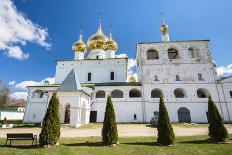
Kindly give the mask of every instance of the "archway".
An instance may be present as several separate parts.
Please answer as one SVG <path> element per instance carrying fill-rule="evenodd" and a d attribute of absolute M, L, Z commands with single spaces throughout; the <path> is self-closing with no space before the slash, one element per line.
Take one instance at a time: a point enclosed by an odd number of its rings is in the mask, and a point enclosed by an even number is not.
<path fill-rule="evenodd" d="M 123 98 L 123 92 L 121 90 L 117 89 L 115 91 L 114 89 L 111 93 L 111 97 L 114 98 Z"/>
<path fill-rule="evenodd" d="M 176 98 L 186 98 L 187 96 L 185 90 L 181 88 L 178 88 L 174 90 L 174 94 Z"/>
<path fill-rule="evenodd" d="M 163 95 L 161 90 L 159 89 L 153 89 L 151 92 L 151 98 L 160 98 L 161 95 Z"/>
<path fill-rule="evenodd" d="M 135 88 L 131 89 L 129 93 L 129 97 L 132 98 L 141 97 L 141 91 L 138 89 L 133 89 Z"/>
<path fill-rule="evenodd" d="M 96 92 L 96 98 L 105 98 L 105 91 L 101 90 L 100 90 Z"/>
<path fill-rule="evenodd" d="M 192 122 L 191 121 L 190 111 L 185 107 L 180 107 L 182 108 L 179 108 L 177 112 L 178 114 L 179 123 L 184 123 L 182 122 L 188 123 Z"/>
<path fill-rule="evenodd" d="M 210 96 L 210 92 L 206 89 L 204 88 L 200 88 L 197 90 L 197 94 L 198 98 L 208 98 Z"/>
<path fill-rule="evenodd" d="M 64 124 L 70 124 L 70 105 L 68 104 L 65 108 L 65 115 L 64 120 Z"/>

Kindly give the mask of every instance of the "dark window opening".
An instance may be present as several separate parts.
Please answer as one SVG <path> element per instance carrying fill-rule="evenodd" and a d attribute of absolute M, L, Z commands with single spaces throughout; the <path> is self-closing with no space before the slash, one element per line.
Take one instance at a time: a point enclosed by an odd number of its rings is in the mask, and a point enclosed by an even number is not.
<path fill-rule="evenodd" d="M 123 92 L 120 90 L 113 90 L 111 93 L 111 97 L 114 98 L 123 98 Z"/>
<path fill-rule="evenodd" d="M 200 87 L 197 91 L 197 94 L 198 98 L 207 98 L 210 94 L 208 90 L 201 88 Z"/>
<path fill-rule="evenodd" d="M 198 79 L 199 81 L 203 81 L 203 78 L 201 73 L 198 74 Z"/>
<path fill-rule="evenodd" d="M 176 81 L 181 81 L 180 78 L 180 76 L 178 75 L 176 75 Z"/>
<path fill-rule="evenodd" d="M 110 80 L 114 80 L 114 72 L 111 72 L 110 75 Z"/>
<path fill-rule="evenodd" d="M 96 93 L 96 98 L 105 98 L 105 91 L 101 90 Z"/>
<path fill-rule="evenodd" d="M 230 96 L 232 99 L 232 91 L 230 91 Z"/>
<path fill-rule="evenodd" d="M 154 77 L 154 81 L 159 81 L 158 76 L 156 74 Z"/>
<path fill-rule="evenodd" d="M 185 91 L 183 89 L 177 88 L 174 92 L 175 97 L 178 98 L 185 98 L 186 96 Z"/>
<path fill-rule="evenodd" d="M 171 59 L 178 59 L 179 57 L 178 52 L 175 48 L 172 48 L 168 49 L 168 58 Z"/>
<path fill-rule="evenodd" d="M 88 73 L 88 81 L 91 81 L 91 73 Z"/>
<path fill-rule="evenodd" d="M 163 94 L 162 93 L 160 89 L 153 89 L 151 92 L 151 98 L 161 98 L 159 97 Z"/>
<path fill-rule="evenodd" d="M 99 56 L 96 56 L 96 59 L 99 59 Z"/>
<path fill-rule="evenodd" d="M 129 97 L 131 98 L 136 97 L 141 97 L 141 91 L 137 89 L 131 89 L 129 93 Z"/>
<path fill-rule="evenodd" d="M 158 52 L 155 50 L 148 50 L 147 53 L 147 60 L 159 59 Z"/>
<path fill-rule="evenodd" d="M 138 115 L 134 114 L 134 120 L 137 120 L 137 116 Z"/>

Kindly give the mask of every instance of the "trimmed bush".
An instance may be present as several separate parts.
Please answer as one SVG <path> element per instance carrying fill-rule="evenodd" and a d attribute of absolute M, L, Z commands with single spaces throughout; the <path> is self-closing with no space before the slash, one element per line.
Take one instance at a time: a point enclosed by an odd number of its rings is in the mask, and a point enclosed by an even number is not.
<path fill-rule="evenodd" d="M 172 145 L 174 143 L 175 139 L 175 135 L 173 131 L 173 129 L 170 122 L 167 110 L 163 100 L 162 94 L 160 97 L 159 108 L 159 114 L 157 130 L 158 130 L 158 134 L 157 143 L 161 145 Z"/>
<path fill-rule="evenodd" d="M 226 128 L 224 126 L 223 121 L 217 108 L 213 101 L 212 100 L 210 96 L 208 99 L 208 113 L 209 129 L 209 133 L 210 141 L 213 142 L 225 142 L 228 138 L 228 132 Z"/>
<path fill-rule="evenodd" d="M 59 111 L 59 101 L 57 97 L 56 98 L 56 93 L 53 93 L 52 97 L 49 103 L 49 105 L 47 111 L 43 120 L 41 134 L 40 132 L 39 138 L 39 142 L 41 146 L 53 146 L 57 144 L 58 144 L 60 136 L 60 128 Z"/>
<path fill-rule="evenodd" d="M 102 139 L 104 144 L 106 145 L 110 145 L 117 144 L 118 142 L 118 134 L 116 121 L 115 116 L 114 108 L 112 102 L 110 94 L 107 98 L 106 108 L 105 113 L 103 125 L 102 134 Z"/>

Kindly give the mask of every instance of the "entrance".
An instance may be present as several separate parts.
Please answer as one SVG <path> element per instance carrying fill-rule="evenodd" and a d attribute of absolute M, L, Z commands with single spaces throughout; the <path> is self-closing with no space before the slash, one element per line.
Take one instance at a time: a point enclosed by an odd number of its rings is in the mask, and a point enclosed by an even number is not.
<path fill-rule="evenodd" d="M 97 111 L 90 111 L 90 122 L 96 122 L 97 120 Z"/>
<path fill-rule="evenodd" d="M 186 108 L 184 107 L 180 107 L 182 108 L 179 108 L 177 113 L 178 113 L 179 124 L 180 123 L 186 122 L 184 123 L 190 123 L 191 121 L 190 111 Z"/>
<path fill-rule="evenodd" d="M 65 115 L 64 120 L 64 124 L 70 124 L 70 105 L 67 105 L 65 109 Z"/>

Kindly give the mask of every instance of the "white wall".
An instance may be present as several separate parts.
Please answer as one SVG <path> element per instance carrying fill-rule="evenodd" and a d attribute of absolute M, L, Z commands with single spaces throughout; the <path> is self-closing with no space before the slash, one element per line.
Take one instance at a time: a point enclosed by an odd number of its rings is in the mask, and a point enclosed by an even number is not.
<path fill-rule="evenodd" d="M 0 111 L 0 120 L 4 120 L 5 116 L 7 119 L 8 120 L 23 120 L 24 112 L 18 112 L 4 111 Z"/>

